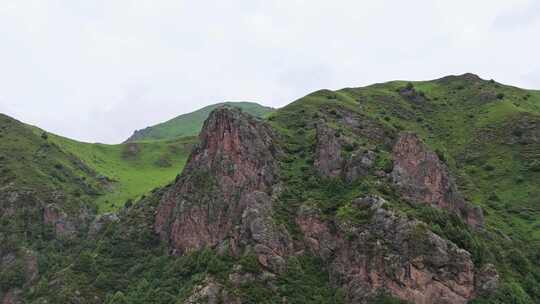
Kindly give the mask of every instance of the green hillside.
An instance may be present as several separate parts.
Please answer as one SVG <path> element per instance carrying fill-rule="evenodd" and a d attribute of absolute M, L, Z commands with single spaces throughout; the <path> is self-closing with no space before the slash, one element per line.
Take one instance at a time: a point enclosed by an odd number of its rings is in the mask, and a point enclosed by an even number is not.
<path fill-rule="evenodd" d="M 63 191 L 65 198 L 62 205 L 66 211 L 75 211 L 83 204 L 87 204 L 95 200 L 103 190 L 102 186 L 98 178 L 98 173 L 84 163 L 76 156 L 66 151 L 50 140 L 50 137 L 46 134 L 30 128 L 25 124 L 0 113 L 0 186 L 1 192 L 20 189 L 24 191 L 28 190 L 43 194 L 45 196 L 58 190 Z"/>
<path fill-rule="evenodd" d="M 119 144 L 114 145 L 87 143 L 77 141 L 46 132 L 40 129 L 17 122 L 16 126 L 9 128 L 5 127 L 3 131 L 5 142 L 0 149 L 4 151 L 5 159 L 10 160 L 11 166 L 5 169 L 33 187 L 34 185 L 56 183 L 56 188 L 64 190 L 79 184 L 84 190 L 72 189 L 67 192 L 86 193 L 92 194 L 91 201 L 98 209 L 99 213 L 117 210 L 123 206 L 126 201 L 137 199 L 157 187 L 161 187 L 171 182 L 180 173 L 193 146 L 197 141 L 197 137 L 188 137 L 152 142 Z M 55 177 L 60 174 L 67 174 L 72 178 L 59 185 Z M 2 116 L 3 121 L 11 122 L 13 126 L 16 121 L 6 116 Z M 32 160 L 32 166 L 27 165 L 26 160 Z M 8 157 L 24 161 L 16 161 L 8 159 Z M 4 175 L 6 179 L 10 176 Z"/>
<path fill-rule="evenodd" d="M 264 117 L 275 110 L 272 108 L 263 106 L 256 103 L 248 102 L 227 102 L 211 105 L 203 108 L 196 111 L 178 116 L 168 121 L 140 130 L 135 131 L 131 137 L 126 140 L 126 142 L 138 142 L 156 140 L 171 139 L 179 137 L 192 136 L 196 136 L 201 129 L 204 122 L 210 113 L 211 112 L 218 107 L 224 106 L 228 106 L 240 108 L 245 112 L 257 117 Z"/>
<path fill-rule="evenodd" d="M 53 135 L 49 139 L 65 151 L 74 155 L 98 173 L 101 178 L 108 180 L 108 186 L 96 200 L 100 212 L 113 211 L 123 206 L 128 199 L 136 199 L 157 187 L 161 187 L 173 181 L 176 175 L 181 172 L 192 147 L 198 140 L 194 137 L 188 137 L 162 141 L 112 145 L 84 143 Z"/>
<path fill-rule="evenodd" d="M 367 121 L 386 127 L 388 132 L 413 131 L 444 158 L 457 178 L 460 188 L 472 202 L 481 206 L 486 210 L 488 223 L 502 230 L 522 236 L 532 236 L 540 242 L 540 186 L 540 95 L 538 91 L 525 90 L 481 79 L 471 73 L 459 76 L 451 76 L 432 81 L 414 82 L 396 81 L 359 88 L 348 88 L 336 91 L 322 90 L 308 95 L 273 113 L 269 118 L 276 128 L 283 131 L 307 150 L 314 138 L 313 122 L 322 117 L 321 112 L 339 132 L 348 133 L 347 127 L 343 126 L 344 117 L 358 115 Z M 356 137 L 357 144 L 368 148 L 372 145 L 367 138 Z M 508 218 L 508 213 L 516 215 Z"/>
<path fill-rule="evenodd" d="M 396 81 L 359 88 L 348 88 L 336 91 L 323 90 L 312 93 L 273 113 L 268 119 L 286 140 L 289 156 L 283 168 L 287 185 L 278 209 L 279 218 L 295 232 L 295 224 L 289 221 L 304 201 L 313 201 L 328 216 L 348 216 L 348 202 L 359 195 L 374 194 L 383 196 L 398 210 L 427 223 L 431 230 L 451 240 L 472 254 L 475 263 L 492 263 L 497 266 L 503 281 L 498 293 L 492 298 L 474 303 L 536 303 L 540 298 L 538 286 L 540 279 L 540 160 L 540 94 L 536 91 L 525 90 L 481 79 L 471 73 L 459 76 L 451 76 L 432 81 L 412 82 Z M 390 158 L 391 147 L 379 138 L 392 141 L 399 132 L 410 131 L 417 133 L 448 165 L 461 191 L 469 201 L 483 209 L 486 220 L 486 230 L 473 231 L 456 222 L 443 212 L 430 208 L 412 208 L 397 195 L 391 186 L 375 178 L 366 178 L 356 184 L 348 185 L 339 180 L 321 181 L 316 178 L 313 169 L 315 134 L 314 122 L 321 120 L 331 126 L 339 136 L 351 139 L 350 150 L 365 149 L 377 153 L 377 167 L 383 172 L 393 165 Z M 362 125 L 352 129 L 349 122 L 351 117 L 359 117 Z"/>

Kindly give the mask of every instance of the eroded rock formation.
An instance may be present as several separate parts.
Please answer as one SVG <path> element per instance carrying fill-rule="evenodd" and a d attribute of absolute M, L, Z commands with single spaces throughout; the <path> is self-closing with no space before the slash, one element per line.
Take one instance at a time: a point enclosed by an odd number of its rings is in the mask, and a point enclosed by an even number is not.
<path fill-rule="evenodd" d="M 472 227 L 478 227 L 483 225 L 483 215 L 480 207 L 474 207 L 465 201 L 461 194 L 459 193 L 446 165 L 441 161 L 435 152 L 429 150 L 421 141 L 418 136 L 412 133 L 402 133 L 393 148 L 393 155 L 394 167 L 392 173 L 392 177 L 402 196 L 406 199 L 412 202 L 429 204 L 435 207 L 448 210 L 458 215 Z"/>
<path fill-rule="evenodd" d="M 361 219 L 329 218 L 312 206 L 302 206 L 295 220 L 303 236 L 303 241 L 293 242 L 285 228 L 277 224 L 272 217 L 273 202 L 279 187 L 277 165 L 281 153 L 271 129 L 264 123 L 237 110 L 219 109 L 211 114 L 200 135 L 201 143 L 194 149 L 180 178 L 162 197 L 155 218 L 154 229 L 169 246 L 173 254 L 182 254 L 208 247 L 238 256 L 248 252 L 256 255 L 259 263 L 271 277 L 284 272 L 287 266 L 287 259 L 296 253 L 308 250 L 323 259 L 329 270 L 332 284 L 345 290 L 347 303 L 366 303 L 381 291 L 387 292 L 396 297 L 416 303 L 465 303 L 473 298 L 480 290 L 492 288 L 497 283 L 490 271 L 477 272 L 469 253 L 430 231 L 425 224 L 389 211 L 383 198 L 369 196 L 355 200 L 351 203 L 355 216 L 362 215 Z M 396 164 L 394 178 L 408 199 L 425 203 L 436 203 L 439 207 L 462 212 L 460 208 L 468 208 L 464 200 L 459 197 L 447 169 L 434 153 L 427 150 L 414 135 L 401 136 L 394 150 Z M 332 177 L 346 177 L 347 161 L 340 156 L 343 144 L 330 128 L 322 126 L 317 129 L 318 142 L 316 166 L 320 172 Z M 200 299 L 200 295 L 214 302 L 227 297 L 220 283 L 211 280 L 194 289 L 192 300 Z M 231 282 L 263 279 L 246 277 L 240 273 L 232 273 Z M 370 162 L 360 159 L 357 163 L 368 168 L 374 157 L 366 155 Z"/>
<path fill-rule="evenodd" d="M 227 243 L 233 252 L 237 251 L 239 245 L 252 245 L 263 265 L 279 269 L 283 266 L 282 255 L 287 249 L 287 234 L 270 220 L 271 198 L 277 179 L 276 158 L 281 154 L 274 142 L 274 135 L 268 125 L 236 109 L 221 108 L 212 112 L 205 124 L 200 135 L 200 145 L 194 149 L 182 174 L 177 183 L 163 196 L 156 215 L 155 230 L 163 240 L 169 242 L 174 253 L 183 253 L 207 247 L 222 246 Z"/>
<path fill-rule="evenodd" d="M 355 147 L 350 139 L 346 138 L 333 129 L 321 122 L 317 125 L 316 134 L 316 147 L 314 164 L 320 176 L 333 178 L 340 177 L 350 182 L 358 178 L 367 174 L 375 161 L 375 156 L 374 152 Z M 349 151 L 345 151 L 345 146 L 349 147 Z"/>
<path fill-rule="evenodd" d="M 308 207 L 303 207 L 297 219 L 297 223 L 305 237 L 306 245 L 310 250 L 328 263 L 333 284 L 345 290 L 347 303 L 366 303 L 379 292 L 387 292 L 398 298 L 416 303 L 465 303 L 475 296 L 474 267 L 469 253 L 450 242 L 429 231 L 422 222 L 410 220 L 385 209 L 383 199 L 376 197 L 367 197 L 357 200 L 354 207 L 364 211 L 370 220 L 362 224 L 344 220 L 338 220 L 336 229 L 332 230 L 327 221 L 322 220 L 317 211 Z"/>

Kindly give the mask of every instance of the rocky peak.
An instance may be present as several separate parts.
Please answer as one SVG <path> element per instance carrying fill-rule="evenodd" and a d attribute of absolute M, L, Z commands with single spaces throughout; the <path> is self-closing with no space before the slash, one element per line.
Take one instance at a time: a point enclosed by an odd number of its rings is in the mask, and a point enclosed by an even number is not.
<path fill-rule="evenodd" d="M 439 158 L 437 154 L 427 148 L 415 134 L 411 133 L 402 133 L 393 148 L 393 153 L 394 167 L 392 173 L 392 177 L 400 192 L 403 197 L 411 202 L 429 204 L 435 207 L 448 210 L 458 215 L 472 227 L 482 226 L 483 222 L 483 215 L 481 209 L 473 206 L 466 202 L 462 196 L 458 191 L 454 181 L 451 176 L 448 168 Z"/>
<path fill-rule="evenodd" d="M 271 263 L 273 254 L 280 254 L 284 250 L 276 229 L 270 221 L 270 206 L 272 202 L 271 196 L 277 181 L 277 170 L 276 159 L 281 152 L 275 144 L 275 138 L 269 126 L 257 119 L 236 109 L 218 108 L 212 112 L 204 124 L 200 137 L 200 144 L 193 149 L 185 168 L 177 182 L 162 198 L 157 213 L 154 228 L 164 241 L 169 242 L 172 251 L 179 254 L 207 247 L 211 247 L 228 243 L 234 252 L 240 244 L 255 243 L 261 246 L 253 246 L 267 257 L 259 257 L 260 261 Z"/>

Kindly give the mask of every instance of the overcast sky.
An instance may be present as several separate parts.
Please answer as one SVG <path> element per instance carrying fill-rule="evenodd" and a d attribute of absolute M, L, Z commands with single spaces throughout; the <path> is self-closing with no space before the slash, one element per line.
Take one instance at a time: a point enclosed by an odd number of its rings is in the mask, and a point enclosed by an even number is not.
<path fill-rule="evenodd" d="M 475 73 L 484 78 L 524 87 L 540 89 L 540 0 L 428 0 L 300 1 L 216 0 L 0 0 L 0 111 L 58 134 L 85 141 L 117 143 L 128 137 L 133 131 L 213 103 L 236 100 L 254 101 L 274 107 L 282 106 L 316 89 L 360 86 L 396 79 L 420 80 L 437 78 L 450 74 Z"/>

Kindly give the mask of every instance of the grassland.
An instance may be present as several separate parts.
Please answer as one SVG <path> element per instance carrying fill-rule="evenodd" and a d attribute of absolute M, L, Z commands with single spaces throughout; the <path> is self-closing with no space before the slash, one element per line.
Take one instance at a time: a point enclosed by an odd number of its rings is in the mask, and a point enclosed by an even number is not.
<path fill-rule="evenodd" d="M 108 184 L 106 191 L 95 200 L 100 212 L 113 211 L 123 206 L 127 200 L 135 200 L 157 187 L 161 187 L 173 181 L 176 175 L 180 174 L 193 145 L 198 141 L 195 137 L 180 138 L 173 140 L 112 145 L 84 143 L 53 135 L 49 139 L 66 151 L 76 156 L 100 175 L 108 180 Z"/>

